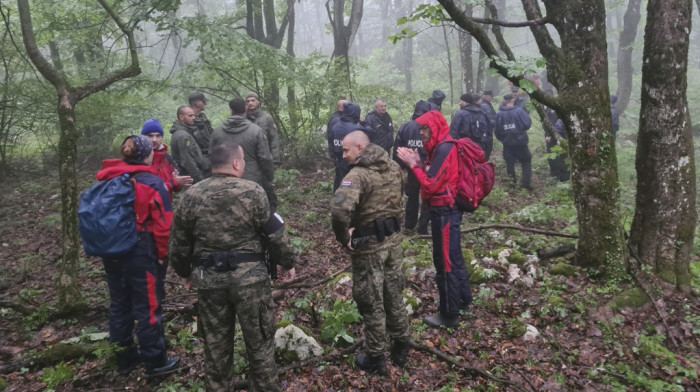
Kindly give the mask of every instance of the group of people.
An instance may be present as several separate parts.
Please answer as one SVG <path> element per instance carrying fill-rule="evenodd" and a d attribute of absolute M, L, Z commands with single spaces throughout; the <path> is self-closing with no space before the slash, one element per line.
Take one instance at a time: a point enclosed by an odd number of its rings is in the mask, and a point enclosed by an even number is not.
<path fill-rule="evenodd" d="M 168 264 L 184 279 L 185 288 L 197 288 L 200 332 L 205 344 L 205 368 L 208 391 L 233 391 L 233 355 L 234 321 L 237 316 L 243 332 L 250 369 L 250 391 L 279 391 L 274 354 L 275 315 L 268 269 L 279 265 L 285 282 L 295 278 L 293 249 L 289 242 L 283 220 L 271 205 L 275 199 L 272 179 L 275 163 L 279 162 L 279 144 L 274 123 L 269 115 L 259 110 L 258 95 L 249 93 L 246 101 L 238 97 L 230 101 L 231 117 L 214 131 L 203 112 L 207 102 L 201 92 L 189 95 L 189 105 L 178 108 L 177 119 L 172 128 L 172 157 L 163 141 L 163 126 L 153 118 L 144 123 L 141 134 L 127 137 L 121 147 L 122 158 L 105 160 L 97 178 L 102 182 L 127 174 L 134 184 L 137 245 L 121 257 L 103 259 L 110 296 L 110 341 L 122 348 L 117 354 L 118 373 L 127 374 L 143 363 L 148 375 L 160 375 L 177 369 L 179 357 L 168 355 L 162 320 L 162 303 L 166 294 L 164 284 Z M 173 194 L 186 188 L 176 205 L 173 209 Z"/>

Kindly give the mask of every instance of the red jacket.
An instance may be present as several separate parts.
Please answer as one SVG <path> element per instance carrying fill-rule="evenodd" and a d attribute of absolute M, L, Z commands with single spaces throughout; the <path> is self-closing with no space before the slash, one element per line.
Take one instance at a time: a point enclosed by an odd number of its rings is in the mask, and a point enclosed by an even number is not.
<path fill-rule="evenodd" d="M 137 165 L 130 165 L 120 159 L 109 159 L 102 162 L 103 169 L 97 173 L 97 179 L 101 181 L 108 180 L 126 174 L 146 173 L 135 177 L 135 206 L 137 230 L 144 230 L 153 233 L 158 253 L 158 259 L 166 261 L 168 256 L 168 244 L 173 218 L 172 204 L 164 182 L 156 174 L 156 168 L 151 166 Z"/>
<path fill-rule="evenodd" d="M 453 143 L 442 143 L 453 140 L 449 135 L 450 129 L 443 115 L 438 111 L 431 111 L 414 120 L 420 125 L 430 127 L 432 134 L 431 140 L 424 147 L 428 154 L 427 168 L 417 164 L 412 169 L 421 185 L 421 197 L 431 206 L 453 206 L 455 202 L 455 197 L 459 184 L 459 166 L 457 150 Z"/>
<path fill-rule="evenodd" d="M 165 144 L 161 144 L 162 149 L 154 150 L 153 166 L 156 168 L 156 173 L 163 181 L 169 193 L 171 201 L 173 192 L 179 192 L 181 188 L 174 178 L 173 171 L 174 173 L 174 162 L 170 154 L 168 154 L 167 146 Z"/>

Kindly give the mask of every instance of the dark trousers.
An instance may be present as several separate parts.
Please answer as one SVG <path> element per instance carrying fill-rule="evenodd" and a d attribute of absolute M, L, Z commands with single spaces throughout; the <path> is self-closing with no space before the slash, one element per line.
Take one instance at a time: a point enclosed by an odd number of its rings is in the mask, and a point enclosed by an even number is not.
<path fill-rule="evenodd" d="M 463 214 L 455 207 L 431 207 L 431 226 L 433 242 L 433 259 L 436 272 L 436 281 L 439 292 L 439 310 L 441 315 L 449 318 L 458 317 L 460 310 L 466 310 L 472 301 L 468 272 L 462 254 L 460 228 Z"/>
<path fill-rule="evenodd" d="M 479 145 L 485 153 L 485 161 L 488 162 L 493 149 L 493 139 L 491 138 L 490 140 L 483 142 L 477 142 L 477 145 Z"/>
<path fill-rule="evenodd" d="M 161 303 L 163 299 L 165 267 L 158 263 L 156 247 L 152 234 L 140 234 L 139 241 L 128 257 L 117 260 L 103 260 L 110 295 L 109 322 L 110 341 L 126 349 L 117 355 L 119 366 L 124 366 L 140 357 L 138 352 L 148 367 L 157 367 L 162 365 L 166 358 L 166 345 L 162 323 L 162 314 Z M 138 322 L 137 334 L 139 349 L 136 349 L 133 335 L 134 321 Z"/>
<path fill-rule="evenodd" d="M 339 187 L 344 177 L 348 174 L 350 170 L 349 165 L 344 159 L 340 158 L 340 159 L 336 158 L 334 162 L 335 166 L 335 173 L 334 186 L 333 191 L 335 192 Z"/>
<path fill-rule="evenodd" d="M 570 173 L 566 164 L 567 154 L 562 154 L 553 159 L 548 159 L 550 170 L 550 176 L 556 178 L 562 182 L 568 181 L 570 178 Z M 551 148 L 557 145 L 555 142 L 551 144 L 547 144 L 547 152 L 550 153 L 551 152 Z"/>
<path fill-rule="evenodd" d="M 278 205 L 278 198 L 277 198 L 275 189 L 273 184 L 267 181 L 264 181 L 260 184 L 265 191 L 269 200 L 270 208 L 271 213 L 277 212 L 276 211 L 276 209 Z"/>
<path fill-rule="evenodd" d="M 531 178 L 532 170 L 531 163 L 532 157 L 527 144 L 522 145 L 516 145 L 510 146 L 504 145 L 503 150 L 503 157 L 506 163 L 507 171 L 508 176 L 512 178 L 513 182 L 517 184 L 517 178 L 515 172 L 515 165 L 516 161 L 521 163 L 522 169 L 522 176 L 521 185 L 525 188 L 531 188 Z"/>
<path fill-rule="evenodd" d="M 421 209 L 420 188 L 420 184 L 412 171 L 409 170 L 405 192 L 408 198 L 405 210 L 406 215 L 405 219 L 404 228 L 407 230 L 413 230 L 418 223 L 419 228 L 424 227 L 426 231 L 429 220 L 429 213 Z M 420 223 L 418 218 L 419 210 L 421 212 Z"/>

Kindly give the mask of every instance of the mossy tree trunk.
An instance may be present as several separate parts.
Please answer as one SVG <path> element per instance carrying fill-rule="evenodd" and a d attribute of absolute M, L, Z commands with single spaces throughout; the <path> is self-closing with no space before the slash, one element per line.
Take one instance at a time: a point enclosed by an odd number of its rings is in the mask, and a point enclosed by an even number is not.
<path fill-rule="evenodd" d="M 624 276 L 628 255 L 620 222 L 617 169 L 612 130 L 608 81 L 608 67 L 605 18 L 605 5 L 603 0 L 544 0 L 546 16 L 542 15 L 538 0 L 521 0 L 528 22 L 494 22 L 498 17 L 495 7 L 491 7 L 492 20 L 485 22 L 508 27 L 530 27 L 541 54 L 547 61 L 548 80 L 558 89 L 559 97 L 548 96 L 539 88 L 530 94 L 532 98 L 554 109 L 564 122 L 569 134 L 569 154 L 572 165 L 572 184 L 578 216 L 579 236 L 576 259 L 579 265 L 597 270 L 604 275 L 611 278 Z M 461 12 L 453 0 L 439 0 L 449 15 L 462 28 L 469 31 L 493 60 L 490 65 L 502 75 L 518 85 L 523 76 L 511 76 L 506 62 L 498 61 L 501 57 L 481 24 Z M 498 28 L 492 30 L 501 50 L 509 61 L 516 60 Z M 562 46 L 557 46 L 547 29 L 546 24 L 552 25 L 559 34 Z"/>
<path fill-rule="evenodd" d="M 31 12 L 28 0 L 17 0 L 23 41 L 29 59 L 36 68 L 56 89 L 58 102 L 57 111 L 60 132 L 58 153 L 62 211 L 62 256 L 59 265 L 58 295 L 60 312 L 68 312 L 81 305 L 82 301 L 78 277 L 80 238 L 78 227 L 78 202 L 76 162 L 78 135 L 75 116 L 75 105 L 92 94 L 103 90 L 119 80 L 138 75 L 140 70 L 133 32 L 135 25 L 126 25 L 105 0 L 97 0 L 107 14 L 115 23 L 126 37 L 131 63 L 123 69 L 116 70 L 98 79 L 77 88 L 71 87 L 66 77 L 43 56 L 37 44 L 32 23 Z"/>
<path fill-rule="evenodd" d="M 692 6 L 691 0 L 649 0 L 645 36 L 639 133 L 636 158 L 637 182 L 636 208 L 631 233 L 630 243 L 644 264 L 651 266 L 662 279 L 675 285 L 680 289 L 688 289 L 690 281 L 689 264 L 692 252 L 697 219 L 696 210 L 696 181 L 693 140 L 686 93 L 689 40 Z"/>

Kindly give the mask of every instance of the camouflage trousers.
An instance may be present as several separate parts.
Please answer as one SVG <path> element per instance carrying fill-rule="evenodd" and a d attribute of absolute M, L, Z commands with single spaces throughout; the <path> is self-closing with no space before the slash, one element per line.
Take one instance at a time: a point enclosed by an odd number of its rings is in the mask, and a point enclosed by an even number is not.
<path fill-rule="evenodd" d="M 207 391 L 233 391 L 234 365 L 233 360 L 235 328 L 235 318 L 237 314 L 243 335 L 250 371 L 249 378 L 250 384 L 249 391 L 279 391 L 278 373 L 274 357 L 274 334 L 276 330 L 274 307 L 269 280 L 265 280 L 251 285 L 221 289 L 198 289 L 199 320 L 205 344 L 205 366 L 207 387 Z"/>
<path fill-rule="evenodd" d="M 407 313 L 403 301 L 404 277 L 402 269 L 403 255 L 403 250 L 401 246 L 403 235 L 397 233 L 388 238 L 382 243 L 372 243 L 361 246 L 354 251 L 351 257 L 353 280 L 353 297 L 357 304 L 359 312 L 363 316 L 365 339 L 365 353 L 370 356 L 382 356 L 388 351 L 387 334 L 394 340 L 406 341 L 410 338 Z"/>

